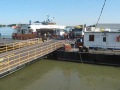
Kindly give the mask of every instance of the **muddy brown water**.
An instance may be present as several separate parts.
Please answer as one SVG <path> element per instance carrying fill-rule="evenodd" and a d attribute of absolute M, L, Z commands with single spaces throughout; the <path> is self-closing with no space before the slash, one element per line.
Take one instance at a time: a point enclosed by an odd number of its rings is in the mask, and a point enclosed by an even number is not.
<path fill-rule="evenodd" d="M 1 79 L 0 80 L 0 90 L 120 90 L 120 67 L 106 66 L 97 65 L 89 64 L 84 64 L 72 62 L 58 61 L 53 60 L 49 60 L 43 59 L 18 71 L 8 76 Z"/>

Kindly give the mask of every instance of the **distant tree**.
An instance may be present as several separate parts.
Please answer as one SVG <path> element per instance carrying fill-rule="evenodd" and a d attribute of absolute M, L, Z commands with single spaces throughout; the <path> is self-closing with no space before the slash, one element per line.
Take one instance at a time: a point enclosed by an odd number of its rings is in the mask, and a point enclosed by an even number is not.
<path fill-rule="evenodd" d="M 10 25 L 6 25 L 9 27 L 16 26 L 16 24 L 8 24 Z"/>
<path fill-rule="evenodd" d="M 0 24 L 0 27 L 5 27 L 7 25 Z"/>

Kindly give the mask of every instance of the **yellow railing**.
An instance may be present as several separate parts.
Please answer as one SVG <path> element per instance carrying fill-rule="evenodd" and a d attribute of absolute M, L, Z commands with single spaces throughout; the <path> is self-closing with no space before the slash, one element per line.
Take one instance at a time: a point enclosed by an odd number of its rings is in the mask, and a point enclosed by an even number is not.
<path fill-rule="evenodd" d="M 0 74 L 13 69 L 24 64 L 34 60 L 38 58 L 48 54 L 54 51 L 63 46 L 63 43 L 60 41 L 53 43 L 45 46 L 36 48 L 31 50 L 25 51 L 27 52 L 17 53 L 19 54 L 11 53 L 11 54 L 0 57 Z"/>
<path fill-rule="evenodd" d="M 9 51 L 21 48 L 27 46 L 33 45 L 38 43 L 42 43 L 41 38 L 34 38 L 36 39 L 31 39 L 18 42 L 6 44 L 4 45 L 0 45 L 0 53 Z"/>

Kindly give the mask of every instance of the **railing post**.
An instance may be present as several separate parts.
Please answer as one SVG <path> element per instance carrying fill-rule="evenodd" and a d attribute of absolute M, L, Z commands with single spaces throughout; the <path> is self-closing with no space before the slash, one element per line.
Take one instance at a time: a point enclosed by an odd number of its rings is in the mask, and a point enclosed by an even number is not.
<path fill-rule="evenodd" d="M 51 45 L 51 52 L 52 52 L 54 48 L 52 43 Z"/>
<path fill-rule="evenodd" d="M 8 71 L 10 68 L 10 62 L 9 64 L 10 60 L 8 55 L 7 59 L 8 57 Z"/>
<path fill-rule="evenodd" d="M 28 46 L 30 46 L 30 40 L 28 40 Z"/>
<path fill-rule="evenodd" d="M 38 43 L 38 39 L 35 39 L 35 44 Z"/>
<path fill-rule="evenodd" d="M 0 60 L 0 73 L 2 69 L 2 65 Z"/>
<path fill-rule="evenodd" d="M 6 46 L 6 53 L 8 51 L 7 48 L 7 43 Z"/>
<path fill-rule="evenodd" d="M 35 39 L 35 45 L 37 43 L 37 39 Z"/>
<path fill-rule="evenodd" d="M 29 50 L 28 52 L 28 61 L 29 59 Z"/>
<path fill-rule="evenodd" d="M 40 43 L 40 38 L 38 38 L 38 43 Z"/>
<path fill-rule="evenodd" d="M 37 57 L 36 52 L 36 48 L 35 51 L 35 59 L 37 58 L 36 55 Z"/>
<path fill-rule="evenodd" d="M 0 72 L 2 69 L 2 64 L 3 58 L 0 58 L 1 59 L 0 62 Z"/>
<path fill-rule="evenodd" d="M 56 44 L 55 42 L 54 50 L 56 50 Z"/>
<path fill-rule="evenodd" d="M 48 44 L 46 49 L 47 51 L 47 55 L 49 52 L 48 47 L 50 46 Z"/>
<path fill-rule="evenodd" d="M 40 46 L 40 57 L 42 56 L 41 52 L 42 54 L 41 48 Z"/>
<path fill-rule="evenodd" d="M 19 61 L 18 61 L 20 65 L 20 53 L 19 55 Z"/>
<path fill-rule="evenodd" d="M 22 42 L 19 42 L 19 49 L 20 47 L 20 43 Z"/>
<path fill-rule="evenodd" d="M 37 40 L 37 43 L 39 43 L 39 37 Z"/>
<path fill-rule="evenodd" d="M 13 51 L 14 49 L 14 42 L 13 44 Z"/>

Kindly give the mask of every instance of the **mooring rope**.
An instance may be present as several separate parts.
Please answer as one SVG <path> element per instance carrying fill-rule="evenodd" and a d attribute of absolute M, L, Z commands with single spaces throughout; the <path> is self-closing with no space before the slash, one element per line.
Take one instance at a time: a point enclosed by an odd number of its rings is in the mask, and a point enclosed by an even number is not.
<path fill-rule="evenodd" d="M 95 26 L 95 28 L 96 28 L 100 19 L 104 8 L 106 3 L 106 0 L 104 0 L 104 3 L 100 13 L 99 17 Z"/>
<path fill-rule="evenodd" d="M 99 17 L 95 26 L 95 28 L 96 28 L 100 19 L 104 8 L 106 3 L 106 0 L 104 0 L 104 3 L 100 13 Z M 84 68 L 84 64 L 82 58 L 80 51 L 79 54 L 82 65 L 83 69 L 84 69 L 85 73 L 87 73 L 87 71 L 85 67 Z M 87 77 L 87 79 L 89 83 L 94 90 L 96 90 L 96 89 L 89 77 Z"/>
<path fill-rule="evenodd" d="M 87 71 L 85 67 L 84 66 L 84 64 L 82 58 L 80 51 L 79 54 L 82 65 L 83 70 L 84 69 L 85 73 L 87 73 Z M 89 83 L 93 89 L 94 90 L 96 90 L 95 87 L 89 77 L 87 77 L 87 79 Z"/>

